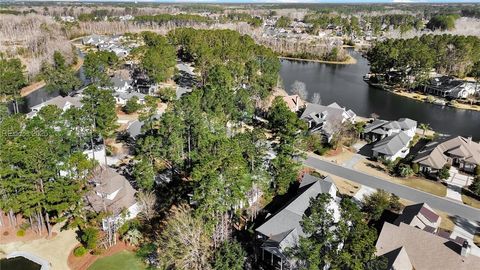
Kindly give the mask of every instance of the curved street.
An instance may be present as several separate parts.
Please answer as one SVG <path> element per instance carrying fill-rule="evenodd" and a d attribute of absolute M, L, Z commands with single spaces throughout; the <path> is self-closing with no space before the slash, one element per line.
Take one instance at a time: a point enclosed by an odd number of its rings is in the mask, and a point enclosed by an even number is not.
<path fill-rule="evenodd" d="M 437 196 L 405 186 L 401 185 L 376 177 L 351 169 L 319 159 L 310 155 L 303 161 L 304 165 L 350 180 L 357 183 L 377 189 L 382 189 L 388 192 L 393 193 L 402 198 L 415 202 L 424 202 L 428 204 L 433 208 L 443 211 L 453 216 L 458 216 L 467 219 L 479 222 L 480 220 L 480 210 L 463 204 L 450 199 Z"/>

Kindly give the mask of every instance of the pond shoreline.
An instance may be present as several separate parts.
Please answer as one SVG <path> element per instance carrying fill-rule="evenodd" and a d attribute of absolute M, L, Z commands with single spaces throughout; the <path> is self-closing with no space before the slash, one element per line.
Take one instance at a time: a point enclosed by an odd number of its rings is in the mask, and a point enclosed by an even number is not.
<path fill-rule="evenodd" d="M 357 62 L 357 60 L 353 57 L 350 55 L 348 55 L 347 60 L 343 61 L 329 61 L 325 60 L 309 59 L 300 58 L 292 57 L 279 56 L 278 58 L 292 61 L 303 61 L 321 63 L 325 64 L 344 65 L 349 65 L 356 64 Z"/>

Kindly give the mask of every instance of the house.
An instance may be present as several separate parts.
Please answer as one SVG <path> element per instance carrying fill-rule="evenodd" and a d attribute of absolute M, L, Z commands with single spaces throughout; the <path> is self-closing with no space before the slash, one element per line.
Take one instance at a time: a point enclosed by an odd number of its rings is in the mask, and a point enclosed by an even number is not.
<path fill-rule="evenodd" d="M 418 203 L 405 207 L 401 215 L 395 220 L 394 224 L 398 226 L 401 223 L 403 223 L 417 228 L 431 233 L 436 233 L 439 226 L 441 222 L 441 218 L 428 204 L 424 203 Z"/>
<path fill-rule="evenodd" d="M 305 102 L 297 95 L 291 95 L 287 96 L 284 96 L 283 99 L 284 101 L 292 112 L 297 112 L 301 109 L 305 107 Z"/>
<path fill-rule="evenodd" d="M 284 253 L 285 249 L 294 246 L 300 237 L 305 235 L 301 225 L 301 221 L 309 206 L 311 198 L 315 198 L 322 193 L 328 193 L 334 199 L 329 207 L 333 210 L 335 219 L 338 220 L 340 216 L 338 208 L 339 199 L 336 195 L 338 190 L 330 177 L 322 179 L 307 174 L 303 178 L 296 195 L 288 204 L 272 216 L 271 216 L 260 226 L 256 230 L 256 237 L 258 241 L 258 258 L 264 264 L 275 269 L 290 269 L 290 264 L 289 259 Z"/>
<path fill-rule="evenodd" d="M 31 112 L 28 113 L 26 117 L 30 118 L 34 117 L 43 107 L 50 105 L 56 106 L 57 107 L 63 111 L 65 111 L 72 107 L 76 107 L 78 108 L 82 107 L 82 105 L 81 101 L 82 97 L 79 95 L 75 95 L 77 96 L 58 96 L 37 105 L 31 107 Z"/>
<path fill-rule="evenodd" d="M 435 270 L 464 270 L 477 269 L 480 264 L 480 258 L 473 255 L 469 255 L 470 250 L 470 246 L 466 240 L 460 237 L 451 240 L 447 235 L 431 233 L 403 223 L 396 225 L 386 222 L 385 221 L 376 244 L 376 256 L 386 257 L 388 264 L 387 269 L 396 270 L 430 269 Z"/>
<path fill-rule="evenodd" d="M 85 45 L 99 46 L 99 45 L 107 42 L 108 41 L 108 37 L 97 35 L 89 35 L 91 36 L 84 37 L 82 40 L 82 44 Z"/>
<path fill-rule="evenodd" d="M 92 191 L 87 194 L 85 199 L 89 208 L 98 213 L 106 211 L 112 214 L 102 220 L 102 229 L 107 231 L 109 222 L 115 226 L 121 226 L 124 221 L 135 218 L 140 211 L 140 207 L 135 198 L 136 190 L 131 185 L 125 177 L 121 175 L 111 168 L 106 166 L 99 166 L 94 173 L 94 177 L 90 182 L 93 186 Z"/>
<path fill-rule="evenodd" d="M 123 106 L 126 105 L 127 101 L 136 96 L 137 98 L 138 96 L 138 103 L 140 104 L 144 104 L 145 102 L 145 96 L 147 95 L 134 91 L 130 91 L 128 92 L 116 92 L 113 94 L 117 105 Z"/>
<path fill-rule="evenodd" d="M 334 135 L 340 128 L 340 127 L 346 123 L 355 123 L 356 114 L 351 110 L 347 110 L 336 103 L 333 103 L 327 106 L 316 104 L 308 103 L 303 113 L 300 118 L 307 122 L 309 130 L 312 132 L 320 131 L 323 134 L 329 143 Z"/>
<path fill-rule="evenodd" d="M 461 170 L 469 173 L 473 173 L 475 168 L 480 162 L 480 144 L 473 141 L 471 137 L 467 138 L 457 136 L 455 137 L 442 137 L 427 144 L 417 155 L 414 159 L 412 163 L 418 163 L 422 172 L 430 174 L 435 174 L 447 164 L 457 167 Z"/>
<path fill-rule="evenodd" d="M 474 82 L 470 82 L 456 79 L 448 76 L 443 76 L 441 77 L 437 77 L 432 79 L 424 88 L 424 92 L 434 95 L 446 98 L 457 99 L 466 98 L 471 95 L 474 95 L 477 91 L 476 87 Z"/>
<path fill-rule="evenodd" d="M 129 77 L 124 74 L 116 73 L 110 80 L 112 84 L 112 90 L 114 90 L 116 92 L 127 92 L 130 88 L 131 90 L 131 85 L 132 81 Z"/>
<path fill-rule="evenodd" d="M 402 132 L 406 133 L 410 137 L 414 137 L 417 127 L 417 121 L 407 118 L 401 118 L 395 121 L 389 121 L 377 119 L 370 123 L 365 126 L 362 134 L 362 138 L 370 142 L 375 142 L 383 139 L 396 133 Z"/>
<path fill-rule="evenodd" d="M 396 160 L 398 158 L 404 158 L 408 155 L 409 151 L 409 145 L 413 137 L 408 136 L 406 132 L 402 131 L 403 132 L 395 133 L 379 141 L 374 144 L 372 149 L 373 157 L 377 158 L 381 158 L 392 161 Z"/>

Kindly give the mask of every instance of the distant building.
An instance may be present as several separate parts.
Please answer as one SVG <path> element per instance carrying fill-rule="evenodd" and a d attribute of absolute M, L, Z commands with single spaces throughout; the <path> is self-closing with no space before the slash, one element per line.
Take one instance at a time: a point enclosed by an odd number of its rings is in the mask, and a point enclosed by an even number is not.
<path fill-rule="evenodd" d="M 476 94 L 477 92 L 476 86 L 474 82 L 470 82 L 456 79 L 446 76 L 433 78 L 424 88 L 424 91 L 427 93 L 445 98 L 458 99 L 467 98 L 468 96 Z"/>
<path fill-rule="evenodd" d="M 455 137 L 444 137 L 435 140 L 427 144 L 417 155 L 414 159 L 412 163 L 418 163 L 422 172 L 430 174 L 435 174 L 447 164 L 457 167 L 461 170 L 467 172 L 472 173 L 477 165 L 480 164 L 480 144 L 473 141 L 471 137 L 467 138 L 459 136 Z"/>
<path fill-rule="evenodd" d="M 267 221 L 265 222 L 255 230 L 258 243 L 258 256 L 260 261 L 264 264 L 274 269 L 290 269 L 290 263 L 289 259 L 284 253 L 285 249 L 294 246 L 298 240 L 300 236 L 305 236 L 300 222 L 310 205 L 310 200 L 317 197 L 320 193 L 328 193 L 333 199 L 330 207 L 334 212 L 334 217 L 337 221 L 340 217 L 338 202 L 341 200 L 336 196 L 337 189 L 331 178 L 327 177 L 322 179 L 309 175 L 305 175 L 298 190 L 297 195 L 287 205 L 272 216 L 268 217 Z"/>
<path fill-rule="evenodd" d="M 82 105 L 81 101 L 82 97 L 79 95 L 75 96 L 64 96 L 66 97 L 58 96 L 53 98 L 49 100 L 39 104 L 31 107 L 31 111 L 26 116 L 30 118 L 36 116 L 39 111 L 44 107 L 50 105 L 56 106 L 57 107 L 63 111 L 65 111 L 71 107 L 75 107 L 79 108 L 83 106 Z"/>
<path fill-rule="evenodd" d="M 334 135 L 341 127 L 343 125 L 347 123 L 355 123 L 356 115 L 352 110 L 347 110 L 336 103 L 333 103 L 327 106 L 316 104 L 309 103 L 300 118 L 308 123 L 308 127 L 311 132 L 319 131 L 324 135 L 327 141 L 330 142 Z"/>

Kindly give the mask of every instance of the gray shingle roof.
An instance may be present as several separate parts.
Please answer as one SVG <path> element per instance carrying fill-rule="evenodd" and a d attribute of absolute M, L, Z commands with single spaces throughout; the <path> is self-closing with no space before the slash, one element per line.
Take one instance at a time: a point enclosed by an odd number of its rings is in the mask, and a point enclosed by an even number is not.
<path fill-rule="evenodd" d="M 407 146 L 411 138 L 404 132 L 400 132 L 387 137 L 376 143 L 372 149 L 372 150 L 377 152 L 380 153 L 388 155 L 393 155 L 398 152 L 403 148 Z"/>
<path fill-rule="evenodd" d="M 304 234 L 300 223 L 306 210 L 307 210 L 310 204 L 310 200 L 317 197 L 321 193 L 328 193 L 334 185 L 330 177 L 322 179 L 307 174 L 305 175 L 299 188 L 299 194 L 286 206 L 275 214 L 263 224 L 256 229 L 256 231 L 268 237 L 270 242 L 271 241 L 275 242 L 283 246 L 287 242 L 293 241 Z"/>

